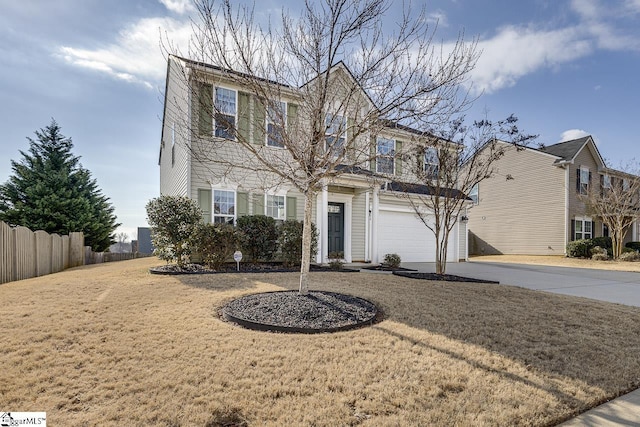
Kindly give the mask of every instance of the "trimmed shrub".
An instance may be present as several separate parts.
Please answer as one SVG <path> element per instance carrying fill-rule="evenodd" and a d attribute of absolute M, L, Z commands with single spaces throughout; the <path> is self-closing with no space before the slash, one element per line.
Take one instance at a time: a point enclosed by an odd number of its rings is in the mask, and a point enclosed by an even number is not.
<path fill-rule="evenodd" d="M 609 257 L 606 249 L 599 246 L 596 246 L 591 249 L 592 259 L 598 261 L 605 261 L 609 259 Z"/>
<path fill-rule="evenodd" d="M 203 262 L 209 267 L 218 270 L 226 262 L 230 260 L 238 245 L 238 240 L 236 234 L 236 230 L 231 224 L 200 224 L 195 233 L 193 239 L 194 250 L 198 252 Z"/>
<path fill-rule="evenodd" d="M 277 251 L 278 245 L 278 232 L 275 220 L 271 217 L 263 215 L 254 215 L 250 216 L 242 216 L 237 219 L 237 227 L 239 235 L 240 244 L 243 252 L 251 262 L 266 261 L 271 261 Z"/>
<path fill-rule="evenodd" d="M 278 228 L 278 242 L 283 262 L 286 267 L 289 267 L 301 264 L 302 254 L 302 246 L 303 222 L 295 220 L 285 220 Z M 311 223 L 312 228 L 311 245 L 311 256 L 317 252 L 318 248 L 318 233 L 315 224 Z"/>
<path fill-rule="evenodd" d="M 592 242 L 594 246 L 597 246 L 604 249 L 608 251 L 612 250 L 613 246 L 612 245 L 612 241 L 611 237 L 597 237 L 590 239 Z"/>
<path fill-rule="evenodd" d="M 637 251 L 631 248 L 627 247 L 623 247 L 622 250 L 621 255 L 622 253 L 633 252 L 637 252 Z"/>
<path fill-rule="evenodd" d="M 391 268 L 397 268 L 400 266 L 401 262 L 401 258 L 398 254 L 392 253 L 394 254 L 385 254 L 383 263 L 387 266 Z"/>
<path fill-rule="evenodd" d="M 591 239 L 583 239 L 574 241 L 568 243 L 566 248 L 567 252 L 567 256 L 571 257 L 582 258 L 590 258 L 591 254 L 590 252 L 594 245 Z"/>
<path fill-rule="evenodd" d="M 344 263 L 342 260 L 338 259 L 332 259 L 329 263 L 330 270 L 339 271 L 343 270 L 344 264 Z"/>
<path fill-rule="evenodd" d="M 629 242 L 624 246 L 627 248 L 629 248 L 640 252 L 640 242 Z"/>
<path fill-rule="evenodd" d="M 635 251 L 631 251 L 633 252 L 626 252 L 620 255 L 619 259 L 620 261 L 635 262 L 640 261 L 640 253 Z"/>
<path fill-rule="evenodd" d="M 191 255 L 191 239 L 198 225 L 202 220 L 202 212 L 195 201 L 186 197 L 162 196 L 149 201 L 146 207 L 148 223 L 151 227 L 152 242 L 155 247 L 154 254 L 167 262 L 175 261 L 181 268 Z"/>

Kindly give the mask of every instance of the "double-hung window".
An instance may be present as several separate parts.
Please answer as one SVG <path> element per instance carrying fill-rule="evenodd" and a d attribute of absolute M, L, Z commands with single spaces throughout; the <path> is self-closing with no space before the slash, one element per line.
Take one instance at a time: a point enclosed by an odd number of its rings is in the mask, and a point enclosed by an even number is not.
<path fill-rule="evenodd" d="M 586 239 L 591 239 L 593 236 L 592 224 L 591 218 L 586 218 L 577 217 L 575 220 L 575 233 L 574 238 L 575 240 Z"/>
<path fill-rule="evenodd" d="M 217 87 L 215 89 L 215 136 L 218 137 L 228 139 L 235 139 L 236 117 L 237 112 L 236 91 L 224 88 Z"/>
<path fill-rule="evenodd" d="M 610 175 L 606 175 L 606 174 L 602 176 L 602 183 L 603 191 L 606 190 L 610 190 L 612 187 L 612 179 Z"/>
<path fill-rule="evenodd" d="M 479 183 L 475 183 L 471 188 L 468 195 L 470 199 L 472 199 L 474 204 L 477 205 L 479 204 Z"/>
<path fill-rule="evenodd" d="M 283 136 L 287 118 L 287 106 L 285 102 L 276 102 L 271 105 L 269 105 L 267 109 L 267 115 L 266 119 L 267 123 L 267 146 L 284 148 L 284 141 Z"/>
<path fill-rule="evenodd" d="M 265 210 L 266 210 L 265 214 L 277 220 L 286 220 L 285 205 L 285 195 L 277 195 L 267 194 L 266 197 Z"/>
<path fill-rule="evenodd" d="M 236 215 L 236 197 L 235 191 L 229 190 L 220 190 L 214 189 L 213 194 L 213 223 L 221 223 L 234 224 Z"/>
<path fill-rule="evenodd" d="M 433 180 L 437 179 L 439 172 L 439 158 L 438 149 L 433 147 L 428 147 L 425 151 L 423 161 L 423 171 L 426 177 Z"/>
<path fill-rule="evenodd" d="M 377 137 L 377 149 L 376 170 L 378 173 L 389 174 L 394 174 L 395 152 L 395 142 L 394 140 L 381 137 Z"/>
<path fill-rule="evenodd" d="M 586 195 L 587 195 L 589 191 L 590 173 L 589 169 L 585 167 L 580 167 L 579 171 L 579 175 L 578 188 L 579 194 Z"/>
<path fill-rule="evenodd" d="M 628 192 L 630 189 L 630 183 L 629 179 L 623 178 L 622 183 L 622 188 L 624 192 Z"/>
<path fill-rule="evenodd" d="M 326 150 L 332 153 L 335 158 L 339 156 L 344 152 L 346 137 L 346 117 L 339 115 L 327 114 L 325 121 L 325 132 Z"/>

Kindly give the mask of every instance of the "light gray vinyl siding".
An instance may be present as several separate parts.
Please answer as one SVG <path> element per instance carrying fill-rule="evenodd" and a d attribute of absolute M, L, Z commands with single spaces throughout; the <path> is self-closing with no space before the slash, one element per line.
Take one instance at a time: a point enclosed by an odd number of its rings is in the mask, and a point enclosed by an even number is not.
<path fill-rule="evenodd" d="M 567 232 L 569 241 L 573 240 L 573 236 L 571 236 L 571 222 L 576 216 L 581 217 L 590 216 L 595 224 L 593 237 L 597 237 L 602 236 L 602 223 L 593 215 L 589 215 L 586 207 L 584 203 L 580 198 L 577 189 L 577 172 L 581 166 L 588 167 L 591 174 L 590 186 L 593 188 L 600 188 L 600 176 L 598 172 L 598 164 L 587 145 L 579 152 L 574 161 L 574 163 L 569 165 L 569 216 L 568 220 L 569 224 Z"/>
<path fill-rule="evenodd" d="M 519 254 L 560 255 L 564 254 L 565 186 L 565 170 L 554 165 L 555 157 L 529 149 L 518 151 L 509 147 L 503 157 L 495 163 L 496 175 L 479 183 L 479 204 L 468 210 L 468 221 L 470 254 Z"/>
<path fill-rule="evenodd" d="M 365 236 L 367 215 L 366 204 L 366 191 L 356 193 L 353 199 L 352 210 L 352 260 L 355 262 L 365 260 Z"/>
<path fill-rule="evenodd" d="M 162 134 L 161 150 L 159 163 L 160 167 L 160 195 L 185 196 L 189 195 L 190 162 L 188 122 L 189 94 L 185 81 L 181 76 L 180 66 L 173 60 L 169 60 L 168 79 L 166 90 L 166 98 Z"/>

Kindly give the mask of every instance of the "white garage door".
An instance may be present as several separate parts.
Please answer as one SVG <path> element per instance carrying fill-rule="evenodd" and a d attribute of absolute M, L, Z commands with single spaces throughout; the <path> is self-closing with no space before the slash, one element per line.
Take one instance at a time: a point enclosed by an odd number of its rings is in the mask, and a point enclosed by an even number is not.
<path fill-rule="evenodd" d="M 435 262 L 435 236 L 413 212 L 400 212 L 396 210 L 386 210 L 382 205 L 379 216 L 378 249 L 381 263 L 385 254 L 394 253 L 399 254 L 403 262 Z M 446 259 L 451 262 L 458 261 L 455 255 L 455 227 L 450 236 Z"/>

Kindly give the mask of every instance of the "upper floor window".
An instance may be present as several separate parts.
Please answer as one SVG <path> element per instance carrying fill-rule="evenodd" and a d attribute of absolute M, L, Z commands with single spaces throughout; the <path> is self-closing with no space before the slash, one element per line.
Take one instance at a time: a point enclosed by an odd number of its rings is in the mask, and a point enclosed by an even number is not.
<path fill-rule="evenodd" d="M 425 150 L 423 161 L 423 171 L 428 179 L 437 179 L 439 172 L 439 159 L 438 148 L 430 147 Z"/>
<path fill-rule="evenodd" d="M 477 205 L 479 204 L 479 183 L 475 183 L 471 188 L 468 195 L 473 201 L 474 204 Z"/>
<path fill-rule="evenodd" d="M 630 181 L 628 179 L 624 178 L 622 181 L 622 185 L 623 191 L 627 192 L 628 191 L 630 190 Z"/>
<path fill-rule="evenodd" d="M 275 195 L 267 194 L 266 197 L 265 210 L 265 214 L 277 220 L 285 220 L 285 195 Z"/>
<path fill-rule="evenodd" d="M 287 104 L 284 102 L 276 102 L 271 105 L 269 105 L 267 109 L 267 115 L 266 119 L 267 123 L 267 145 L 269 146 L 283 148 L 284 144 L 283 133 L 284 135 L 284 126 L 286 126 L 287 114 Z"/>
<path fill-rule="evenodd" d="M 217 87 L 215 89 L 215 97 L 214 101 L 215 105 L 215 136 L 227 139 L 235 139 L 234 131 L 236 126 L 236 117 L 237 111 L 236 92 L 233 90 Z"/>
<path fill-rule="evenodd" d="M 584 167 L 580 167 L 578 170 L 577 177 L 578 177 L 577 186 L 578 193 L 583 195 L 587 195 L 589 191 L 589 187 L 590 179 L 591 174 L 588 168 Z"/>
<path fill-rule="evenodd" d="M 394 140 L 381 137 L 377 137 L 377 146 L 376 171 L 379 173 L 390 174 L 394 174 L 395 152 L 395 142 Z"/>
<path fill-rule="evenodd" d="M 612 185 L 612 183 L 611 176 L 606 174 L 602 176 L 602 185 L 603 189 L 611 189 Z"/>
<path fill-rule="evenodd" d="M 236 204 L 235 191 L 229 190 L 216 190 L 213 191 L 213 223 L 223 223 L 234 224 L 236 212 L 235 208 Z"/>
<path fill-rule="evenodd" d="M 325 132 L 326 150 L 331 152 L 335 158 L 341 155 L 344 150 L 346 138 L 346 117 L 339 115 L 327 114 L 325 121 Z"/>

